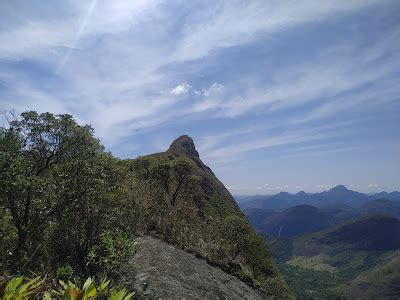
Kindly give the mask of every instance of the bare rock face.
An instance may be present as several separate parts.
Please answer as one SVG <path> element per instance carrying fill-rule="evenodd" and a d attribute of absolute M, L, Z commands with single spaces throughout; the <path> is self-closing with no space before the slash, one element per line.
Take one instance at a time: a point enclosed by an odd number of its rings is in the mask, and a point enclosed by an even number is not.
<path fill-rule="evenodd" d="M 173 142 L 165 153 L 172 156 L 177 157 L 185 157 L 190 159 L 195 162 L 198 167 L 198 171 L 199 175 L 203 178 L 203 183 L 202 185 L 205 190 L 211 191 L 215 191 L 228 206 L 236 210 L 240 213 L 239 207 L 237 205 L 233 197 L 225 187 L 219 180 L 215 175 L 211 169 L 201 161 L 198 151 L 197 151 L 193 140 L 190 136 L 186 135 L 182 135 L 175 140 Z"/>
<path fill-rule="evenodd" d="M 127 265 L 123 273 L 124 281 L 127 286 L 131 286 L 137 291 L 139 298 L 143 299 L 256 299 L 263 299 L 259 292 L 253 289 L 235 277 L 224 272 L 220 269 L 207 264 L 204 260 L 197 258 L 192 254 L 186 252 L 176 248 L 160 240 L 148 236 L 137 239 L 137 251 L 135 255 Z"/>
<path fill-rule="evenodd" d="M 194 159 L 199 159 L 199 154 L 196 149 L 193 141 L 192 138 L 186 135 L 182 135 L 173 142 L 170 147 L 168 151 L 169 151 L 173 153 L 178 156 L 185 156 Z"/>

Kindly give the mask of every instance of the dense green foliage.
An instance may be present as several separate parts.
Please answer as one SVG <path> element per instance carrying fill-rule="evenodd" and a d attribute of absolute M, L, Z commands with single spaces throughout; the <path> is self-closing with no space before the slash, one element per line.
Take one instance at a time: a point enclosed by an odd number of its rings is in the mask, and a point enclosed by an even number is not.
<path fill-rule="evenodd" d="M 323 271 L 318 271 L 311 269 L 294 266 L 280 262 L 278 266 L 290 288 L 294 291 L 296 298 L 301 299 L 308 299 L 312 298 L 319 299 L 332 299 L 339 298 L 340 295 L 336 288 L 344 282 L 337 274 Z"/>
<path fill-rule="evenodd" d="M 37 299 L 41 298 L 44 300 L 58 299 L 69 300 L 83 300 L 101 298 L 99 299 L 120 300 L 128 300 L 133 297 L 134 293 L 129 293 L 126 289 L 122 288 L 110 287 L 110 280 L 103 279 L 98 285 L 91 276 L 86 280 L 81 288 L 71 281 L 65 282 L 59 279 L 59 285 L 52 287 L 43 279 L 39 276 L 31 279 L 26 279 L 23 275 L 5 280 L 0 280 L 0 299 L 7 300 L 14 300 Z"/>
<path fill-rule="evenodd" d="M 105 249 L 100 249 L 106 233 L 120 248 L 131 249 L 130 239 L 119 234 L 120 225 L 116 220 L 116 213 L 122 204 L 115 200 L 121 192 L 122 173 L 117 167 L 117 160 L 104 151 L 98 140 L 93 137 L 93 130 L 90 126 L 79 126 L 70 115 L 38 114 L 34 112 L 27 112 L 16 118 L 9 120 L 8 125 L 0 128 L 0 208 L 2 212 L 0 234 L 2 238 L 0 258 L 1 269 L 16 272 L 31 271 L 57 273 L 58 268 L 68 265 L 79 275 L 88 275 L 99 272 L 111 273 L 110 265 L 118 264 L 117 260 L 123 259 L 123 252 L 113 256 Z M 105 268 L 102 262 L 105 258 L 111 261 Z M 88 255 L 96 252 L 96 258 Z"/>
<path fill-rule="evenodd" d="M 336 271 L 320 271 L 313 267 L 299 261 L 296 265 L 286 262 L 279 262 L 278 266 L 285 278 L 287 283 L 294 292 L 297 298 L 304 299 L 310 298 L 323 299 L 329 298 L 336 299 L 342 299 L 343 297 L 358 298 L 358 297 L 376 299 L 374 298 L 391 297 L 397 295 L 399 286 L 400 257 L 398 252 L 394 259 L 392 253 L 379 253 L 357 252 L 350 251 L 339 255 L 326 257 L 326 263 L 337 263 Z"/>
<path fill-rule="evenodd" d="M 393 253 L 388 253 L 382 257 L 382 262 L 375 266 L 366 270 L 354 279 L 343 286 L 345 295 L 351 298 L 359 297 L 364 298 L 383 299 L 381 298 L 392 299 L 396 299 L 399 297 L 400 285 L 400 250 Z"/>
<path fill-rule="evenodd" d="M 325 262 L 328 265 L 334 261 L 338 263 L 335 270 L 331 272 L 329 268 L 320 268 L 321 265 L 309 265 L 306 261 L 298 260 L 295 265 L 291 262 L 278 261 L 278 266 L 286 281 L 297 297 L 302 299 L 312 297 L 317 298 L 333 298 L 343 296 L 342 290 L 345 286 L 359 275 L 370 270 L 379 265 L 383 264 L 383 258 L 382 253 L 347 252 L 337 256 L 327 256 Z"/>
<path fill-rule="evenodd" d="M 130 160 L 120 160 L 105 152 L 103 147 L 94 136 L 92 127 L 78 125 L 70 115 L 38 114 L 34 112 L 25 112 L 18 118 L 8 118 L 6 126 L 0 127 L 0 226 L 0 251 L 0 271 L 25 273 L 29 271 L 65 280 L 103 275 L 117 281 L 122 264 L 133 255 L 134 248 L 133 237 L 140 235 L 153 235 L 207 260 L 268 294 L 283 297 L 289 296 L 288 288 L 279 273 L 263 240 L 255 233 L 229 193 L 208 167 L 201 162 L 190 138 L 184 137 L 166 152 Z"/>

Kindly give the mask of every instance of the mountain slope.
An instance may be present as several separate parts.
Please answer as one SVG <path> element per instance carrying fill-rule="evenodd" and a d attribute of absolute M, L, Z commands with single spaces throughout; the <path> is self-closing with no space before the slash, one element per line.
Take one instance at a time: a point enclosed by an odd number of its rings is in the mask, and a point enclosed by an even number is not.
<path fill-rule="evenodd" d="M 312 233 L 302 236 L 284 240 L 271 237 L 267 237 L 280 269 L 296 297 L 303 298 L 350 298 L 375 299 L 384 290 L 385 295 L 399 295 L 400 274 L 397 270 L 398 260 L 391 260 L 400 249 L 400 220 L 389 216 L 381 215 L 373 215 L 353 220 L 321 232 Z"/>
<path fill-rule="evenodd" d="M 282 238 L 288 238 L 294 236 L 300 235 L 305 233 L 314 232 L 326 229 L 335 224 L 334 219 L 327 214 L 322 212 L 316 207 L 308 205 L 299 205 L 285 210 L 281 212 L 272 214 L 267 213 L 255 215 L 254 210 L 252 214 L 247 214 L 253 210 L 244 210 L 251 223 L 255 226 L 256 230 L 264 234 L 276 236 Z M 266 212 L 270 212 L 270 210 L 266 210 Z M 259 218 L 255 220 L 256 216 Z M 262 209 L 257 211 L 263 211 Z"/>
<path fill-rule="evenodd" d="M 384 298 L 387 299 L 397 299 L 400 294 L 400 251 L 398 251 L 388 256 L 390 257 L 385 259 L 385 262 L 362 273 L 350 282 L 345 284 L 341 287 L 344 292 L 344 294 L 347 298 L 380 299 Z"/>
<path fill-rule="evenodd" d="M 340 203 L 336 203 L 338 204 L 333 204 L 321 207 L 320 210 L 334 218 L 337 224 L 342 223 L 349 220 L 354 219 L 360 215 L 360 211 L 348 205 Z"/>
<path fill-rule="evenodd" d="M 361 218 L 341 225 L 332 229 L 299 238 L 294 241 L 293 251 L 293 255 L 308 256 L 318 255 L 322 252 L 329 254 L 336 254 L 347 251 L 386 251 L 400 249 L 400 220 L 389 216 L 379 215 L 374 215 Z"/>
<path fill-rule="evenodd" d="M 360 213 L 365 215 L 366 214 L 385 214 L 399 218 L 400 218 L 400 202 L 397 202 L 385 199 L 377 199 L 366 203 L 360 209 Z"/>
<path fill-rule="evenodd" d="M 131 219 L 138 231 L 145 235 L 152 235 L 206 260 L 210 263 L 237 277 L 250 285 L 255 286 L 268 296 L 289 297 L 289 292 L 287 286 L 278 271 L 264 242 L 254 231 L 229 192 L 209 168 L 201 161 L 192 139 L 187 136 L 181 136 L 173 142 L 167 151 L 125 161 L 126 167 L 132 174 L 132 179 L 128 182 L 133 186 L 131 199 L 135 214 L 130 214 L 126 219 Z"/>
<path fill-rule="evenodd" d="M 253 226 L 258 232 L 263 233 L 262 228 L 264 222 L 277 213 L 276 211 L 269 209 L 247 208 L 249 209 L 244 209 L 243 212 Z"/>

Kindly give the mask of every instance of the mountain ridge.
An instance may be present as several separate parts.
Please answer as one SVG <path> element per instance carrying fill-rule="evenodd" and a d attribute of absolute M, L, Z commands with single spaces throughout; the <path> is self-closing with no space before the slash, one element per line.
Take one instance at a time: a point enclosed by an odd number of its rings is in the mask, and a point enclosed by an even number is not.
<path fill-rule="evenodd" d="M 279 211 L 298 205 L 312 205 L 318 207 L 322 207 L 337 204 L 345 204 L 354 207 L 359 207 L 371 200 L 382 198 L 394 201 L 400 201 L 400 192 L 395 191 L 390 193 L 382 192 L 370 195 L 348 189 L 343 185 L 339 185 L 330 189 L 330 190 L 317 193 L 307 193 L 303 191 L 296 193 L 281 192 L 273 195 L 235 196 L 239 205 L 242 209 L 249 208 L 264 208 L 273 209 Z"/>
<path fill-rule="evenodd" d="M 290 298 L 290 292 L 284 280 L 280 274 L 263 239 L 258 236 L 244 215 L 240 210 L 234 198 L 208 166 L 203 163 L 192 139 L 187 134 L 177 138 L 166 151 L 149 155 L 126 161 L 128 170 L 132 170 L 137 188 L 143 192 L 134 199 L 134 205 L 138 208 L 139 226 L 143 235 L 151 235 L 187 252 L 191 253 L 213 265 L 238 278 L 247 284 L 258 289 L 266 296 Z"/>

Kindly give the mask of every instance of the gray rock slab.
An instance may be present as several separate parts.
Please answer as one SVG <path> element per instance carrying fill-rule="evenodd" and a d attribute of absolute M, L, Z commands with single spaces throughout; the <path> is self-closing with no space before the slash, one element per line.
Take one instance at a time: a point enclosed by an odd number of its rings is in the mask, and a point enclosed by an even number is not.
<path fill-rule="evenodd" d="M 226 273 L 220 269 L 212 266 L 202 259 L 197 258 L 193 255 L 152 237 L 142 237 L 136 239 L 137 249 L 136 253 L 126 266 L 123 272 L 123 280 L 127 286 L 132 286 L 137 292 L 138 297 L 142 299 L 250 299 L 263 299 L 260 293 L 247 285 L 235 277 Z"/>

